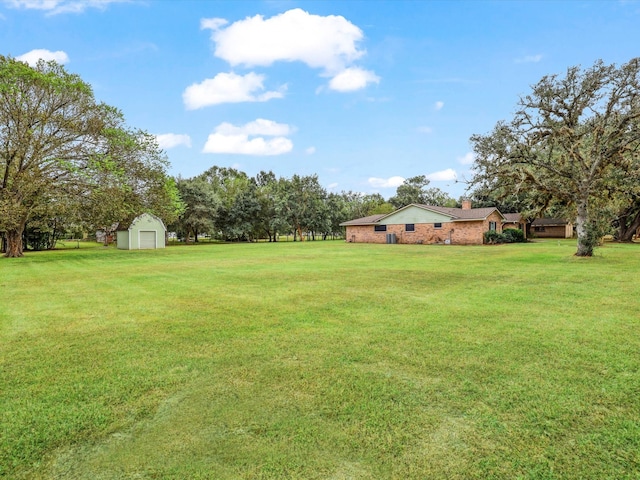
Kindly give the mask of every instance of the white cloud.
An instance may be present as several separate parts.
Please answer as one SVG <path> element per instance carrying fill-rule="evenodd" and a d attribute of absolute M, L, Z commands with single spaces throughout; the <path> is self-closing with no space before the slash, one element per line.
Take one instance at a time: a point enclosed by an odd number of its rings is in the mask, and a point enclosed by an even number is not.
<path fill-rule="evenodd" d="M 427 126 L 421 126 L 417 128 L 418 132 L 427 134 L 431 134 L 433 131 L 433 129 L 431 127 Z"/>
<path fill-rule="evenodd" d="M 326 187 L 331 190 L 336 188 L 340 185 L 339 184 L 335 182 L 330 184 Z"/>
<path fill-rule="evenodd" d="M 316 147 L 312 146 L 305 149 L 305 153 L 308 155 L 312 155 L 316 153 Z"/>
<path fill-rule="evenodd" d="M 282 137 L 266 140 L 261 137 L 249 139 L 247 135 L 226 135 L 218 133 L 211 133 L 203 149 L 203 153 L 230 154 L 240 154 L 260 156 L 269 156 L 278 155 L 290 152 L 293 148 L 293 144 L 289 139 Z"/>
<path fill-rule="evenodd" d="M 192 110 L 223 103 L 254 102 L 264 102 L 274 98 L 283 98 L 286 85 L 282 86 L 279 91 L 264 91 L 264 76 L 251 72 L 246 75 L 238 75 L 234 73 L 220 73 L 211 79 L 207 79 L 200 83 L 187 87 L 183 93 L 183 100 L 187 109 Z"/>
<path fill-rule="evenodd" d="M 329 87 L 330 89 L 342 92 L 347 92 L 359 90 L 364 88 L 371 83 L 379 83 L 380 77 L 376 76 L 373 72 L 356 67 L 351 67 L 342 71 L 332 78 L 329 83 Z"/>
<path fill-rule="evenodd" d="M 457 179 L 457 173 L 452 169 L 450 168 L 445 170 L 425 175 L 431 181 L 448 181 Z"/>
<path fill-rule="evenodd" d="M 40 59 L 45 61 L 49 61 L 53 60 L 60 64 L 65 64 L 69 62 L 69 58 L 66 52 L 62 51 L 52 51 L 44 49 L 35 49 L 17 57 L 16 58 L 17 60 L 25 62 L 34 67 Z"/>
<path fill-rule="evenodd" d="M 293 144 L 290 139 L 285 136 L 291 134 L 295 129 L 289 125 L 276 123 L 270 120 L 258 119 L 241 126 L 235 126 L 226 122 L 217 126 L 212 134 L 210 134 L 203 149 L 203 153 L 213 153 L 240 154 L 262 156 L 268 156 L 279 155 L 290 152 L 293 148 Z M 262 136 L 275 137 L 267 140 Z"/>
<path fill-rule="evenodd" d="M 535 54 L 537 55 L 530 55 L 522 57 L 515 59 L 515 63 L 537 63 L 541 61 L 544 55 L 540 54 Z"/>
<path fill-rule="evenodd" d="M 64 13 L 82 13 L 88 8 L 96 8 L 105 10 L 110 3 L 119 3 L 128 2 L 131 0 L 9 0 L 5 2 L 11 7 L 46 11 L 48 15 L 54 15 Z"/>
<path fill-rule="evenodd" d="M 191 148 L 191 139 L 189 135 L 183 134 L 177 134 L 170 133 L 166 134 L 161 134 L 155 135 L 159 146 L 163 149 L 169 149 L 182 145 Z"/>
<path fill-rule="evenodd" d="M 201 29 L 206 29 L 217 30 L 228 23 L 227 19 L 217 18 L 211 18 L 209 19 L 201 19 L 200 26 Z"/>
<path fill-rule="evenodd" d="M 270 66 L 277 62 L 301 62 L 312 68 L 322 69 L 322 76 L 332 77 L 330 89 L 346 92 L 361 89 L 372 83 L 378 83 L 381 79 L 372 72 L 352 65 L 367 52 L 359 47 L 364 37 L 362 30 L 342 16 L 333 15 L 323 16 L 311 14 L 301 9 L 296 8 L 269 18 L 258 15 L 229 24 L 227 20 L 220 18 L 201 19 L 200 25 L 202 29 L 212 30 L 211 38 L 215 45 L 214 54 L 234 66 Z"/>
<path fill-rule="evenodd" d="M 444 106 L 444 102 L 442 101 L 436 101 L 434 105 L 435 110 L 437 111 L 441 110 Z"/>
<path fill-rule="evenodd" d="M 284 136 L 289 135 L 295 131 L 295 128 L 286 124 L 281 124 L 271 120 L 261 119 L 257 119 L 242 126 L 235 126 L 229 123 L 225 122 L 216 127 L 216 132 L 228 135 L 235 135 L 240 134 L 253 136 L 257 135 L 276 136 Z"/>
<path fill-rule="evenodd" d="M 62 2 L 59 0 L 9 0 L 5 3 L 14 8 L 36 9 L 41 10 L 51 10 L 57 7 Z"/>
<path fill-rule="evenodd" d="M 368 183 L 372 186 L 378 188 L 395 188 L 402 185 L 405 180 L 402 176 L 394 176 L 387 179 L 372 177 L 368 179 Z"/>
<path fill-rule="evenodd" d="M 213 28 L 212 38 L 216 45 L 214 54 L 233 65 L 260 66 L 268 66 L 278 61 L 300 61 L 313 68 L 323 68 L 327 71 L 334 72 L 339 71 L 366 53 L 356 45 L 364 38 L 362 30 L 341 16 L 322 16 L 310 14 L 299 8 L 265 19 L 261 14 L 235 22 L 223 29 L 223 19 L 206 19 L 201 21 L 202 28 Z"/>
<path fill-rule="evenodd" d="M 457 159 L 460 164 L 465 165 L 470 165 L 474 163 L 475 159 L 473 152 L 468 152 L 462 157 L 458 157 Z"/>

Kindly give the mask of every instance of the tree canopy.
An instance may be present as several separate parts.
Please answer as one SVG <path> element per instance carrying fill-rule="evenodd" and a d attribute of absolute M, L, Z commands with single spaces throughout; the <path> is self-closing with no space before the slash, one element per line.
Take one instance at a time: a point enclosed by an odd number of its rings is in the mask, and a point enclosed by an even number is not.
<path fill-rule="evenodd" d="M 503 198 L 513 195 L 526 195 L 531 206 L 541 211 L 551 206 L 558 210 L 563 210 L 575 218 L 578 238 L 577 256 L 591 256 L 599 233 L 599 225 L 613 221 L 609 209 L 632 205 L 637 192 L 640 167 L 640 59 L 636 58 L 621 66 L 605 65 L 601 60 L 584 70 L 577 66 L 569 68 L 565 76 L 551 75 L 543 77 L 532 89 L 531 93 L 521 98 L 513 120 L 499 122 L 488 135 L 474 135 L 471 139 L 476 157 L 472 185 L 481 189 L 494 189 Z"/>
<path fill-rule="evenodd" d="M 425 175 L 420 175 L 408 178 L 397 188 L 396 195 L 388 200 L 396 208 L 401 208 L 407 205 L 414 204 L 420 204 L 438 206 L 453 206 L 455 202 L 447 193 L 435 187 L 427 188 L 430 182 Z"/>
<path fill-rule="evenodd" d="M 34 217 L 62 212 L 76 222 L 97 223 L 101 226 L 118 221 L 140 207 L 162 216 L 165 221 L 173 220 L 180 207 L 175 187 L 166 174 L 166 158 L 151 135 L 126 127 L 122 114 L 115 108 L 95 100 L 91 87 L 76 74 L 72 74 L 56 63 L 40 61 L 34 68 L 11 57 L 0 56 L 0 232 L 4 232 L 7 243 L 6 256 L 18 257 L 23 255 L 22 236 L 27 222 Z"/>

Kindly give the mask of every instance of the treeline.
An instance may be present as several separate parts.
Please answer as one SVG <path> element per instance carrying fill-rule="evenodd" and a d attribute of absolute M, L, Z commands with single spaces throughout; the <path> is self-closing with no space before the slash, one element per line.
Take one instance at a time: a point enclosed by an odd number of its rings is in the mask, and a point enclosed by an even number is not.
<path fill-rule="evenodd" d="M 293 235 L 294 240 L 334 237 L 342 234 L 341 223 L 351 219 L 389 212 L 410 203 L 456 204 L 447 194 L 437 189 L 426 189 L 429 182 L 423 175 L 407 179 L 398 189 L 395 196 L 386 201 L 380 194 L 365 194 L 351 191 L 329 192 L 321 186 L 317 175 L 294 175 L 290 178 L 278 177 L 271 171 L 262 171 L 254 177 L 232 168 L 214 166 L 200 175 L 188 179 L 176 178 L 175 182 L 183 205 L 183 211 L 176 221 L 169 225 L 169 229 L 186 241 L 197 240 L 201 234 L 228 241 L 253 241 L 261 238 L 276 242 L 279 235 Z"/>

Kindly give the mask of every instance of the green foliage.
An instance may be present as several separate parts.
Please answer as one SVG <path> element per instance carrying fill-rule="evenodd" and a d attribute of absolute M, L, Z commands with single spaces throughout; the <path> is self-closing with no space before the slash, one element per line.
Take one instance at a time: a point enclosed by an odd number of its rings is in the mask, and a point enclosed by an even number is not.
<path fill-rule="evenodd" d="M 374 206 L 368 213 L 371 215 L 378 214 L 387 214 L 392 213 L 395 209 L 391 203 L 387 202 Z M 344 219 L 347 220 L 349 219 Z"/>
<path fill-rule="evenodd" d="M 207 233 L 211 234 L 215 231 L 214 224 L 220 204 L 220 199 L 216 194 L 211 184 L 206 181 L 202 178 L 186 179 L 178 178 L 174 184 L 180 200 L 181 211 L 176 220 L 170 227 L 178 233 L 180 237 L 189 242 L 191 237 L 197 240 L 198 234 L 203 233 Z"/>
<path fill-rule="evenodd" d="M 520 229 L 508 228 L 503 230 L 502 235 L 505 237 L 506 241 L 505 243 L 521 243 L 526 241 L 524 232 Z"/>
<path fill-rule="evenodd" d="M 590 222 L 585 225 L 586 234 L 584 238 L 584 245 L 588 248 L 592 250 L 596 247 L 602 245 L 602 239 L 606 232 L 607 228 L 601 224 L 599 224 L 596 222 Z"/>
<path fill-rule="evenodd" d="M 494 230 L 486 231 L 484 234 L 484 243 L 489 244 L 517 243 L 521 243 L 526 241 L 523 230 L 518 229 L 505 229 L 500 233 Z"/>
<path fill-rule="evenodd" d="M 388 200 L 396 208 L 400 208 L 410 204 L 422 204 L 438 206 L 446 206 L 454 202 L 448 194 L 437 188 L 426 188 L 430 183 L 424 174 L 406 179 L 397 189 L 396 194 Z"/>
<path fill-rule="evenodd" d="M 505 236 L 498 232 L 494 230 L 489 230 L 484 233 L 484 243 L 487 244 L 497 244 L 506 243 L 506 239 Z"/>
<path fill-rule="evenodd" d="M 365 194 L 358 192 L 347 191 L 341 193 L 341 194 L 348 206 L 348 213 L 346 217 L 343 221 L 364 217 L 380 213 L 389 213 L 395 209 L 392 205 L 388 202 L 379 194 Z"/>

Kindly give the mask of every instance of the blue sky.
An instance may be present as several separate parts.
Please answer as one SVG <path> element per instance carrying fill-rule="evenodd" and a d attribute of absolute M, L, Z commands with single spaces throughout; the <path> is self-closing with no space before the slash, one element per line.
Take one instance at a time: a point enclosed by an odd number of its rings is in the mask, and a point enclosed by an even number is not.
<path fill-rule="evenodd" d="M 511 118 L 519 98 L 545 74 L 563 74 L 570 65 L 590 66 L 597 60 L 620 64 L 640 55 L 640 2 L 634 0 L 574 1 L 272 1 L 0 0 L 0 53 L 33 62 L 37 58 L 56 59 L 92 85 L 97 98 L 122 110 L 128 124 L 157 135 L 171 162 L 170 174 L 192 177 L 215 165 L 237 168 L 251 175 L 269 169 L 279 176 L 318 174 L 321 184 L 330 191 L 349 190 L 391 196 L 404 178 L 425 174 L 435 186 L 457 198 L 464 193 L 472 158 L 469 136 L 490 131 L 498 120 Z"/>

